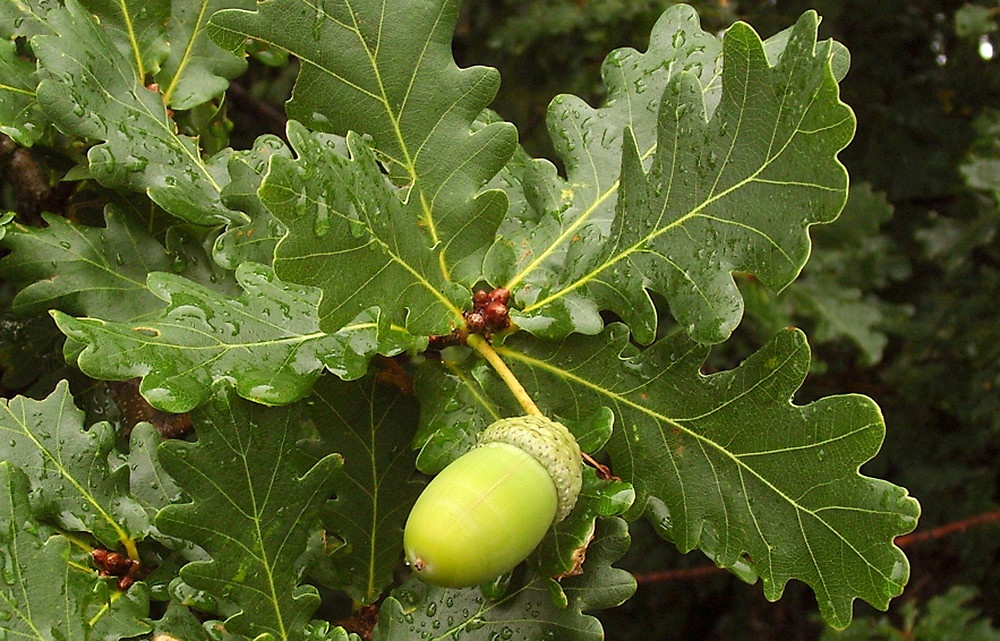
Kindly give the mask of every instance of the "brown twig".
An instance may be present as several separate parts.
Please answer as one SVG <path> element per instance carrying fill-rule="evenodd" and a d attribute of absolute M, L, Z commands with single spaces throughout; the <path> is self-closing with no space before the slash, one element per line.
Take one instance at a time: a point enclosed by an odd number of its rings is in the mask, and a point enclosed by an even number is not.
<path fill-rule="evenodd" d="M 1000 509 L 950 523 L 925 531 L 916 532 L 897 538 L 896 543 L 899 547 L 903 548 L 930 540 L 940 539 L 955 533 L 963 532 L 973 527 L 992 522 L 1000 521 Z"/>
<path fill-rule="evenodd" d="M 896 538 L 895 542 L 900 548 L 904 548 L 931 540 L 937 540 L 987 523 L 1000 522 L 1000 508 L 955 522 L 949 523 L 924 531 L 916 532 Z M 705 564 L 697 567 L 639 573 L 634 576 L 639 585 L 647 584 L 693 580 L 724 571 L 724 569 L 714 565 Z"/>
<path fill-rule="evenodd" d="M 8 136 L 0 133 L 0 169 L 4 170 L 6 181 L 13 186 L 16 196 L 16 208 L 19 222 L 36 227 L 41 224 L 40 214 L 52 190 L 47 174 L 35 161 L 28 150 L 19 146 Z"/>
<path fill-rule="evenodd" d="M 172 414 L 161 411 L 151 406 L 139 392 L 140 379 L 136 378 L 130 380 L 109 382 L 108 386 L 112 397 L 121 412 L 126 436 L 131 433 L 132 428 L 138 423 L 144 421 L 153 425 L 163 438 L 179 438 L 190 432 L 193 428 L 189 414 Z"/>
<path fill-rule="evenodd" d="M 697 567 L 641 573 L 635 575 L 636 582 L 641 585 L 655 583 L 683 581 L 698 579 L 708 575 L 723 571 L 724 569 L 714 565 L 702 565 Z"/>

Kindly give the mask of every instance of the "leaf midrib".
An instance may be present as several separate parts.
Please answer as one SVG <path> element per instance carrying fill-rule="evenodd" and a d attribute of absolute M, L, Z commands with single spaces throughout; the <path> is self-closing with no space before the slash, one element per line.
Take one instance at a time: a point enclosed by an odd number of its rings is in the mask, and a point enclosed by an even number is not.
<path fill-rule="evenodd" d="M 702 445 L 706 445 L 731 461 L 742 472 L 747 472 L 796 510 L 798 514 L 807 514 L 831 532 L 873 571 L 893 585 L 898 584 L 875 566 L 848 540 L 836 529 L 819 516 L 818 511 L 813 511 L 800 504 L 743 461 L 742 457 L 729 452 L 725 447 L 685 426 L 686 420 L 673 419 L 610 390 L 564 370 L 507 347 L 496 347 L 498 354 L 520 362 L 531 368 L 535 368 L 545 371 L 549 374 L 593 391 L 612 400 L 617 404 L 629 407 L 687 435 Z M 748 394 L 774 376 L 785 364 L 792 360 L 801 347 L 792 352 L 767 375 L 729 401 L 728 404 Z M 751 515 L 756 519 L 753 511 L 748 509 Z"/>

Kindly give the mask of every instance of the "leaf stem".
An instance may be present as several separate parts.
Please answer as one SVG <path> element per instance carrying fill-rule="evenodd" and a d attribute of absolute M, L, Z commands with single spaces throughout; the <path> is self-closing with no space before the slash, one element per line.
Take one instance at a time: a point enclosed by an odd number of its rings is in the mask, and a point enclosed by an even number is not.
<path fill-rule="evenodd" d="M 527 415 L 539 416 L 543 415 L 514 374 L 493 348 L 491 344 L 479 334 L 470 334 L 467 339 L 467 344 L 476 350 L 488 361 L 510 390 Z"/>

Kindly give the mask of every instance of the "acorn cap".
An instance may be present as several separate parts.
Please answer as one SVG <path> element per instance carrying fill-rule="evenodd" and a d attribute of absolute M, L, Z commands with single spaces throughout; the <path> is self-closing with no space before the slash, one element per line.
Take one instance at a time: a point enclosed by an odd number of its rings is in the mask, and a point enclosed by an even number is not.
<path fill-rule="evenodd" d="M 575 439 L 565 426 L 543 416 L 526 415 L 498 420 L 485 429 L 479 437 L 480 445 L 499 442 L 516 446 L 528 453 L 547 470 L 555 485 L 558 497 L 558 506 L 553 523 L 561 522 L 571 511 L 575 505 L 582 486 L 582 468 L 581 451 Z"/>

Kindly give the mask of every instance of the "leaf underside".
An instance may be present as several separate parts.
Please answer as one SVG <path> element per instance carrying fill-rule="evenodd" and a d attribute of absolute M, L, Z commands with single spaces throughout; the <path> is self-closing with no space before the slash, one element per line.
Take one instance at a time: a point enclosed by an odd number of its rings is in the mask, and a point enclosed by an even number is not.
<path fill-rule="evenodd" d="M 684 551 L 700 548 L 721 566 L 750 568 L 749 577 L 760 576 L 767 598 L 777 600 L 789 579 L 801 579 L 816 592 L 821 612 L 829 623 L 843 628 L 850 620 L 852 601 L 858 597 L 882 609 L 901 592 L 909 573 L 908 561 L 892 540 L 914 529 L 920 506 L 900 487 L 858 474 L 859 467 L 877 453 L 885 432 L 879 408 L 866 396 L 848 395 L 825 398 L 801 407 L 789 402 L 809 369 L 809 350 L 802 332 L 785 330 L 736 369 L 707 376 L 698 373 L 708 349 L 680 336 L 662 340 L 640 353 L 629 345 L 627 328 L 614 324 L 598 337 L 572 337 L 556 345 L 518 337 L 499 350 L 548 414 L 573 416 L 606 405 L 614 411 L 616 428 L 608 445 L 614 473 L 635 485 L 636 499 L 630 518 L 645 514 L 662 535 Z"/>

